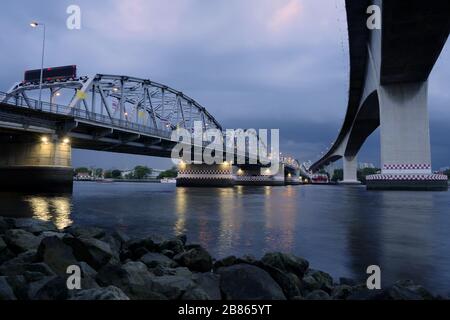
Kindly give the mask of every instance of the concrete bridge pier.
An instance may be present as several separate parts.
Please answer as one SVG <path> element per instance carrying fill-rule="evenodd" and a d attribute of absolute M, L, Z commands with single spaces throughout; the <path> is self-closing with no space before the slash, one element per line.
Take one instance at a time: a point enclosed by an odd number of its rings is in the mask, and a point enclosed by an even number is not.
<path fill-rule="evenodd" d="M 235 183 L 237 185 L 269 186 L 281 186 L 285 185 L 285 168 L 284 164 L 280 164 L 277 173 L 271 172 L 270 168 L 265 168 L 258 165 L 248 165 L 236 166 L 234 171 Z"/>
<path fill-rule="evenodd" d="M 367 176 L 367 189 L 372 190 L 448 190 L 448 184 L 446 175 L 432 174 L 428 115 L 427 102 L 428 81 L 423 82 L 391 84 L 379 86 L 380 116 L 381 158 L 382 174 Z"/>
<path fill-rule="evenodd" d="M 351 157 L 344 156 L 342 159 L 343 159 L 343 181 L 340 181 L 339 184 L 346 185 L 357 185 L 361 184 L 361 182 L 357 180 L 357 166 L 358 168 L 357 156 Z"/>
<path fill-rule="evenodd" d="M 300 185 L 301 183 L 300 170 L 296 169 L 295 170 L 291 169 L 285 168 L 285 185 Z"/>
<path fill-rule="evenodd" d="M 176 182 L 177 187 L 233 187 L 234 185 L 233 166 L 229 163 L 225 162 L 222 164 L 215 164 L 211 165 L 205 164 L 189 164 L 181 163 L 179 166 L 179 170 Z"/>
<path fill-rule="evenodd" d="M 34 140 L 25 141 L 13 136 L 6 140 L 0 141 L 0 190 L 5 191 L 48 192 L 60 192 L 64 193 L 72 191 L 73 181 L 73 170 L 71 166 L 71 147 L 69 139 L 61 139 L 55 136 L 47 135 Z"/>

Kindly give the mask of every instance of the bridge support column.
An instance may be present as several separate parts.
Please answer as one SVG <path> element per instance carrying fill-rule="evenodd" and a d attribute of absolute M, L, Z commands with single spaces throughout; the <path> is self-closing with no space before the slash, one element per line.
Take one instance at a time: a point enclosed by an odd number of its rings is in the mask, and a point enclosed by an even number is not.
<path fill-rule="evenodd" d="M 348 185 L 357 185 L 361 184 L 361 182 L 357 180 L 357 170 L 358 164 L 356 155 L 354 158 L 344 156 L 342 159 L 343 159 L 343 181 L 340 181 L 339 184 Z"/>
<path fill-rule="evenodd" d="M 280 164 L 279 169 L 276 174 L 271 173 L 269 168 L 265 169 L 255 165 L 241 166 L 235 167 L 235 184 L 238 185 L 268 186 L 281 186 L 285 185 L 285 177 L 284 164 Z"/>
<path fill-rule="evenodd" d="M 204 164 L 185 164 L 183 163 L 179 165 L 178 176 L 176 180 L 177 186 L 182 187 L 231 187 L 234 185 L 233 168 L 231 164 L 227 163 L 210 165 Z"/>
<path fill-rule="evenodd" d="M 443 175 L 432 174 L 430 146 L 429 123 L 427 105 L 427 98 L 428 82 L 385 85 L 379 87 L 381 142 L 381 158 L 382 172 L 378 175 L 367 176 L 367 189 L 374 190 L 448 190 L 448 178 Z"/>
<path fill-rule="evenodd" d="M 64 142 L 56 138 L 46 137 L 41 141 L 16 141 L 0 142 L 0 190 L 5 191 L 48 192 L 71 192 L 73 184 L 73 170 L 71 166 L 71 147 L 68 141 Z"/>
<path fill-rule="evenodd" d="M 301 185 L 300 170 L 285 170 L 285 185 Z"/>

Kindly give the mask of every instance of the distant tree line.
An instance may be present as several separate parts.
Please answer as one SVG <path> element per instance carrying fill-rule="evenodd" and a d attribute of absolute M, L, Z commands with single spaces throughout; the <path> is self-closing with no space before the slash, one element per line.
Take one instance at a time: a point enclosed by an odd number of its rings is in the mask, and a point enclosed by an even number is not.
<path fill-rule="evenodd" d="M 139 165 L 125 175 L 123 175 L 123 171 L 116 169 L 109 169 L 105 170 L 101 168 L 95 168 L 79 167 L 74 170 L 74 175 L 85 174 L 90 176 L 94 178 L 115 179 L 127 179 L 140 180 L 147 179 L 153 173 L 153 169 L 149 167 Z M 168 178 L 176 178 L 177 174 L 177 167 L 175 166 L 160 173 L 157 178 L 159 179 Z"/>
<path fill-rule="evenodd" d="M 369 175 L 377 174 L 381 170 L 378 168 L 364 168 L 362 169 L 358 169 L 357 174 L 357 179 L 362 182 L 361 183 L 365 184 L 366 182 L 366 177 Z M 343 179 L 343 169 L 335 169 L 332 176 L 331 180 L 335 182 L 342 181 Z"/>

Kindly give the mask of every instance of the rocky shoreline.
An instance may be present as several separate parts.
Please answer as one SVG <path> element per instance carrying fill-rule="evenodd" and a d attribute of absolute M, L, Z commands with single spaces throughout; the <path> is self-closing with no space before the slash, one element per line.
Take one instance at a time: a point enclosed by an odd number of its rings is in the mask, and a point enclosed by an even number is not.
<path fill-rule="evenodd" d="M 0 300 L 249 300 L 371 300 L 375 299 L 392 300 L 421 300 L 442 299 L 410 281 L 400 281 L 381 290 L 368 290 L 364 284 L 359 284 L 352 280 L 342 278 L 337 282 L 328 274 L 322 271 L 311 269 L 307 260 L 293 255 L 274 252 L 265 254 L 260 260 L 247 256 L 238 258 L 233 256 L 215 261 L 208 252 L 199 245 L 187 244 L 185 235 L 162 241 L 151 237 L 134 239 L 119 231 L 108 232 L 99 228 L 72 226 L 60 231 L 52 223 L 33 219 L 0 218 Z M 81 289 L 68 289 L 68 266 L 78 266 L 81 273 Z"/>

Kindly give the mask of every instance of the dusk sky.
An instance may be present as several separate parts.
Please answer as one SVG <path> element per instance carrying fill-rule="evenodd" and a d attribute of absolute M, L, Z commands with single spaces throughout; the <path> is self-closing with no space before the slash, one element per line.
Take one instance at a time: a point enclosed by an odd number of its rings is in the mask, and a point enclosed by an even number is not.
<path fill-rule="evenodd" d="M 0 91 L 6 91 L 16 82 L 22 80 L 24 70 L 40 67 L 42 31 L 30 28 L 29 22 L 33 20 L 44 21 L 47 26 L 47 42 L 45 66 L 77 64 L 79 76 L 100 73 L 127 75 L 150 79 L 173 87 L 196 99 L 226 128 L 279 128 L 281 135 L 281 150 L 303 161 L 317 159 L 320 152 L 336 138 L 346 111 L 349 73 L 346 21 L 344 0 L 203 0 L 49 1 L 19 1 L 2 1 L 0 25 L 1 58 Z M 448 42 L 431 75 L 429 90 L 429 106 L 433 165 L 435 169 L 450 165 L 450 46 Z M 114 167 L 124 169 L 140 164 L 162 169 L 171 166 L 170 160 L 138 156 L 75 150 L 73 154 L 73 166 Z M 379 130 L 365 144 L 359 156 L 359 162 L 379 163 Z M 66 29 L 66 8 L 73 3 L 81 7 L 81 30 Z"/>

